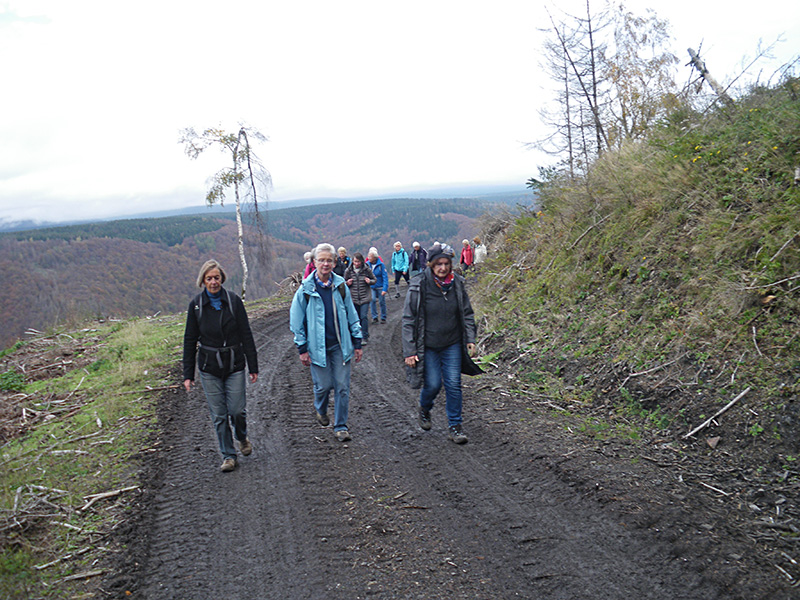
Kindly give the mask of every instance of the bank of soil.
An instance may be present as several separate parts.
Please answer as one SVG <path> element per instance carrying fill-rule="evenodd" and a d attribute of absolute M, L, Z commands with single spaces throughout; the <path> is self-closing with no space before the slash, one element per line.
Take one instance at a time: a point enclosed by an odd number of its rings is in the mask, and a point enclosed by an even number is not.
<path fill-rule="evenodd" d="M 160 452 L 148 459 L 148 479 L 134 525 L 125 533 L 127 553 L 120 572 L 103 586 L 118 596 L 153 599 L 282 598 L 419 598 L 671 599 L 776 599 L 798 597 L 792 583 L 800 570 L 753 530 L 768 536 L 776 532 L 746 523 L 750 503 L 773 511 L 775 498 L 752 499 L 719 493 L 738 473 L 705 473 L 667 442 L 595 441 L 577 434 L 546 404 L 508 392 L 502 374 L 465 378 L 464 425 L 470 443 L 460 447 L 447 440 L 442 395 L 433 411 L 433 430 L 421 431 L 416 420 L 416 394 L 405 384 L 400 347 L 401 299 L 390 299 L 388 324 L 372 326 L 363 361 L 353 367 L 349 425 L 354 439 L 342 445 L 314 420 L 310 372 L 300 364 L 288 327 L 288 309 L 253 318 L 261 371 L 257 384 L 248 386 L 248 422 L 254 452 L 232 473 L 221 473 L 216 442 L 201 389 L 164 396 L 160 414 Z"/>

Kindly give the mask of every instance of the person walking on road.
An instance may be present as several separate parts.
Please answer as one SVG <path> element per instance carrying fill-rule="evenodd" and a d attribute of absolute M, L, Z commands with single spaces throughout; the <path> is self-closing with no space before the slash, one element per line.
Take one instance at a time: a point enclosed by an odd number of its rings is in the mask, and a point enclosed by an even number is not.
<path fill-rule="evenodd" d="M 245 367 L 249 368 L 249 381 L 254 384 L 258 378 L 257 351 L 243 302 L 239 296 L 224 289 L 225 272 L 216 260 L 208 260 L 201 266 L 196 285 L 205 289 L 189 303 L 184 336 L 183 353 L 183 378 L 186 391 L 190 392 L 195 376 L 195 368 L 199 368 L 200 377 L 223 459 L 220 469 L 224 472 L 233 471 L 237 465 L 237 456 L 229 421 L 233 426 L 241 454 L 248 457 L 252 451 L 252 445 L 247 436 L 245 376 Z"/>
<path fill-rule="evenodd" d="M 399 285 L 401 278 L 404 278 L 407 284 L 409 283 L 409 258 L 408 254 L 399 240 L 394 245 L 394 250 L 391 261 L 391 265 L 395 278 L 395 298 L 400 298 Z"/>
<path fill-rule="evenodd" d="M 311 259 L 312 253 L 307 251 L 304 255 L 304 259 L 306 262 L 306 264 L 303 275 L 303 278 L 307 277 L 314 269 L 313 261 Z"/>
<path fill-rule="evenodd" d="M 402 321 L 402 346 L 409 382 L 414 389 L 421 389 L 419 399 L 419 423 L 423 430 L 431 430 L 431 411 L 436 397 L 443 385 L 446 393 L 446 411 L 450 439 L 459 445 L 469 441 L 462 427 L 462 399 L 461 372 L 474 375 L 482 371 L 470 360 L 476 349 L 476 326 L 472 307 L 466 290 L 464 277 L 453 273 L 454 250 L 448 245 L 433 246 L 428 252 L 428 268 L 412 280 L 405 300 Z"/>
<path fill-rule="evenodd" d="M 468 239 L 464 239 L 462 242 L 462 248 L 460 258 L 460 265 L 462 273 L 466 274 L 467 269 L 473 264 L 474 260 L 473 250 Z"/>
<path fill-rule="evenodd" d="M 427 264 L 427 253 L 425 249 L 421 247 L 419 242 L 415 241 L 413 244 L 413 249 L 409 261 L 410 278 L 412 278 L 425 269 Z"/>
<path fill-rule="evenodd" d="M 476 236 L 473 240 L 474 244 L 474 262 L 475 268 L 486 260 L 488 252 L 486 246 L 482 243 L 480 238 Z"/>
<path fill-rule="evenodd" d="M 366 265 L 363 255 L 357 252 L 353 256 L 352 262 L 345 271 L 344 278 L 351 291 L 352 300 L 360 319 L 362 335 L 362 346 L 368 342 L 369 336 L 369 307 L 372 296 L 371 285 L 376 283 L 376 278 L 369 266 Z"/>
<path fill-rule="evenodd" d="M 376 278 L 376 282 L 371 286 L 372 292 L 372 297 L 370 305 L 370 310 L 373 324 L 378 322 L 378 304 L 380 308 L 380 323 L 386 323 L 387 316 L 386 301 L 385 297 L 388 293 L 389 275 L 375 247 L 371 247 L 368 253 L 368 265 Z"/>
<path fill-rule="evenodd" d="M 334 434 L 337 440 L 344 442 L 351 439 L 347 424 L 348 417 L 351 368 L 352 358 L 358 363 L 362 357 L 362 335 L 358 315 L 353 304 L 350 291 L 343 278 L 332 272 L 336 261 L 336 253 L 332 245 L 322 242 L 312 252 L 315 269 L 302 283 L 293 298 L 290 310 L 290 325 L 301 363 L 310 368 L 313 382 L 314 400 L 317 421 L 324 427 L 331 423 L 327 413 L 330 391 L 334 391 Z"/>
<path fill-rule="evenodd" d="M 340 247 L 336 250 L 338 254 L 336 264 L 333 270 L 333 272 L 343 277 L 346 269 L 350 266 L 351 262 L 351 258 L 347 255 L 347 251 L 345 247 Z"/>

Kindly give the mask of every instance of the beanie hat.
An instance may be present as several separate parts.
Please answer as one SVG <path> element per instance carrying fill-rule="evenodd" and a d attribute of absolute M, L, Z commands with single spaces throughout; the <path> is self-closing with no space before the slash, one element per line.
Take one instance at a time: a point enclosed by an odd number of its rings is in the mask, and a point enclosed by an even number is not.
<path fill-rule="evenodd" d="M 454 250 L 448 244 L 442 245 L 436 245 L 436 244 L 430 248 L 427 253 L 428 263 L 431 264 L 438 259 L 443 257 L 447 258 L 452 261 L 455 255 Z"/>

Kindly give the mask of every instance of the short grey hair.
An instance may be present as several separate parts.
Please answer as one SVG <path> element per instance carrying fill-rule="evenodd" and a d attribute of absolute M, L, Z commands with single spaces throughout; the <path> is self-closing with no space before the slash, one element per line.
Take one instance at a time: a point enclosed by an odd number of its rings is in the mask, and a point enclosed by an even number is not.
<path fill-rule="evenodd" d="M 220 264 L 214 259 L 208 259 L 201 267 L 197 279 L 197 287 L 204 287 L 204 281 L 206 273 L 211 270 L 215 268 L 220 271 L 221 279 L 221 283 L 224 283 L 226 279 L 226 276 L 224 271 Z"/>
<path fill-rule="evenodd" d="M 312 251 L 312 260 L 316 260 L 318 254 L 322 252 L 329 252 L 334 259 L 338 255 L 333 245 L 326 243 L 319 243 Z"/>

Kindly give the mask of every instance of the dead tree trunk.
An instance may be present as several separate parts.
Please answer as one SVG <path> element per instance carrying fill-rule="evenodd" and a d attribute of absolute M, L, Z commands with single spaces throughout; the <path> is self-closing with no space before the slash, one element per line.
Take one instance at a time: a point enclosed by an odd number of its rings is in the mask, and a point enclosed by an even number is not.
<path fill-rule="evenodd" d="M 691 63 L 698 71 L 703 79 L 708 82 L 714 91 L 725 104 L 727 106 L 731 108 L 735 106 L 734 102 L 724 89 L 710 74 L 704 62 L 692 48 L 688 48 L 688 52 L 691 58 Z"/>

